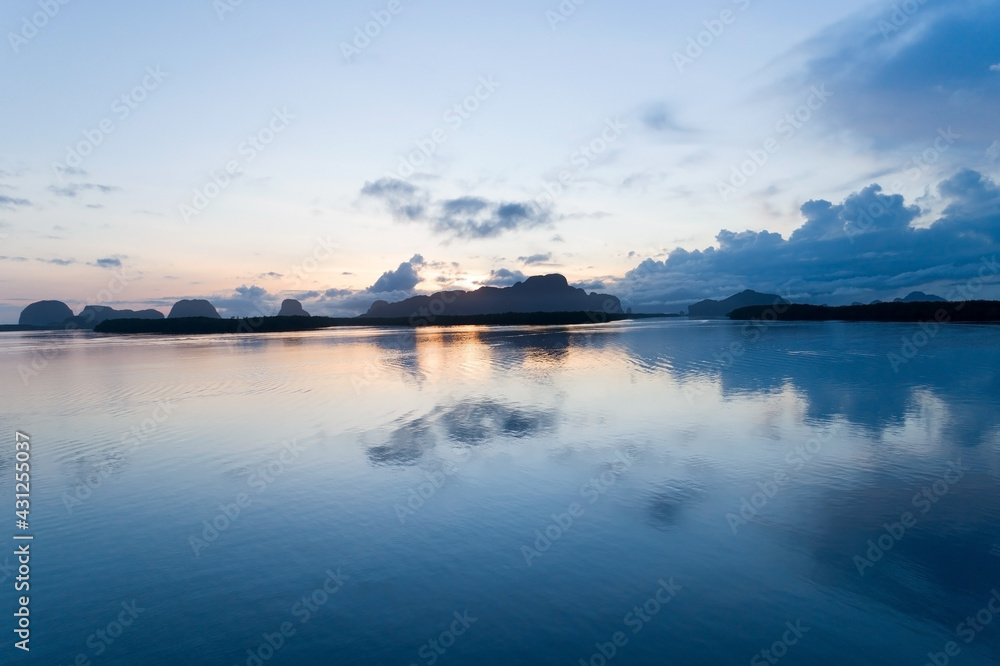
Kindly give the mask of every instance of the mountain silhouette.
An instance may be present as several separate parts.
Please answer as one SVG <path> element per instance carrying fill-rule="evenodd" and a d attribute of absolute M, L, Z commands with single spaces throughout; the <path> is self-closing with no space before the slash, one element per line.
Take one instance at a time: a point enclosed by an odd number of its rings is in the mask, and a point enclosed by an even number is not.
<path fill-rule="evenodd" d="M 300 302 L 295 299 L 285 299 L 282 303 L 280 310 L 277 316 L 297 316 L 308 317 L 311 315 L 304 310 Z"/>
<path fill-rule="evenodd" d="M 167 317 L 169 319 L 196 317 L 204 317 L 220 319 L 221 317 L 215 308 L 209 301 L 202 299 L 193 299 L 189 300 L 185 299 L 177 302 L 173 305 Z"/>
<path fill-rule="evenodd" d="M 375 301 L 362 318 L 383 318 L 482 315 L 513 313 L 557 312 L 599 312 L 621 314 L 623 310 L 619 299 L 611 295 L 587 292 L 583 289 L 571 287 L 565 277 L 559 274 L 530 277 L 509 287 L 502 288 L 483 287 L 474 291 L 445 291 L 431 295 L 417 296 L 395 303 L 389 303 L 383 300 Z"/>
<path fill-rule="evenodd" d="M 946 302 L 946 299 L 936 295 L 931 294 L 927 294 L 921 291 L 914 291 L 902 298 L 898 298 L 894 299 L 894 302 L 902 302 L 906 303 L 913 302 Z"/>
<path fill-rule="evenodd" d="M 151 309 L 136 311 L 128 309 L 119 310 L 106 306 L 87 305 L 77 316 L 71 318 L 67 323 L 72 322 L 83 328 L 93 328 L 103 321 L 111 319 L 163 319 L 164 315 L 159 311 Z"/>
<path fill-rule="evenodd" d="M 777 295 L 761 293 L 749 289 L 719 301 L 710 299 L 704 300 L 690 306 L 688 311 L 689 317 L 699 318 L 724 317 L 734 310 L 743 307 L 761 305 L 788 304 L 786 300 Z"/>
<path fill-rule="evenodd" d="M 30 326 L 58 326 L 73 316 L 72 310 L 64 302 L 53 300 L 46 300 L 29 304 L 21 313 L 19 317 L 19 325 Z"/>

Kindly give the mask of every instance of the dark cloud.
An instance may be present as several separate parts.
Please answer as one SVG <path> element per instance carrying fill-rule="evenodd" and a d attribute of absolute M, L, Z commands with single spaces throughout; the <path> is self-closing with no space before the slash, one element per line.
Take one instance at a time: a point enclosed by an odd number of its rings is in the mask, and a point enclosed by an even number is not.
<path fill-rule="evenodd" d="M 492 203 L 483 199 L 466 197 L 462 199 L 442 202 L 443 213 L 434 221 L 434 230 L 440 233 L 448 233 L 458 238 L 475 239 L 494 238 L 506 232 L 524 229 L 529 229 L 548 224 L 550 220 L 549 212 L 531 203 Z M 460 202 L 458 206 L 448 206 Z"/>
<path fill-rule="evenodd" d="M 805 64 L 788 82 L 795 91 L 822 84 L 834 95 L 822 118 L 866 139 L 876 147 L 925 146 L 935 141 L 937 129 L 951 126 L 967 145 L 979 147 L 995 139 L 997 110 L 1000 105 L 1000 78 L 988 68 L 997 60 L 997 36 L 1000 32 L 1000 3 L 995 0 L 958 0 L 947 3 L 912 4 L 916 11 L 907 13 L 898 5 L 880 5 L 837 24 L 807 43 L 798 53 L 806 54 Z"/>
<path fill-rule="evenodd" d="M 387 271 L 371 286 L 366 290 L 370 293 L 405 292 L 412 291 L 417 284 L 422 280 L 418 273 L 418 269 L 424 265 L 424 260 L 422 256 L 417 254 L 408 261 L 401 263 L 395 271 Z"/>
<path fill-rule="evenodd" d="M 48 259 L 36 258 L 36 260 L 40 262 L 63 266 L 72 265 L 78 262 L 74 259 L 62 259 L 56 258 Z"/>
<path fill-rule="evenodd" d="M 979 276 L 980 268 L 1000 250 L 1000 189 L 993 180 L 975 171 L 964 170 L 938 184 L 937 192 L 947 203 L 941 215 L 928 226 L 918 207 L 907 204 L 902 196 L 885 194 L 877 183 L 867 187 L 836 204 L 822 200 L 809 201 L 800 208 L 805 222 L 787 238 L 767 231 L 720 231 L 716 238 L 718 246 L 700 250 L 675 249 L 662 261 L 647 259 L 626 274 L 616 287 L 631 306 L 649 310 L 668 308 L 706 298 L 725 297 L 747 288 L 777 293 L 801 301 L 836 304 L 871 300 L 910 290 L 941 291 Z M 998 283 L 996 272 L 987 274 L 987 285 Z M 995 295 L 995 287 L 988 286 L 979 296 Z"/>
<path fill-rule="evenodd" d="M 524 256 L 518 257 L 518 261 L 519 261 L 526 265 L 541 263 L 545 263 L 551 261 L 552 257 L 552 253 L 546 253 L 544 254 L 535 254 L 528 256 Z"/>
<path fill-rule="evenodd" d="M 96 260 L 96 265 L 100 267 L 110 268 L 117 267 L 121 267 L 122 264 L 119 258 L 113 257 L 109 257 L 107 258 L 100 258 Z"/>
<path fill-rule="evenodd" d="M 468 196 L 437 201 L 432 201 L 428 193 L 405 181 L 387 178 L 372 182 L 366 182 L 361 191 L 361 195 L 375 198 L 383 203 L 396 220 L 428 223 L 434 232 L 456 238 L 469 239 L 494 238 L 507 232 L 547 225 L 552 221 L 549 210 L 533 202 L 494 202 L 481 197 Z"/>
<path fill-rule="evenodd" d="M 520 271 L 502 268 L 497 270 L 491 270 L 489 278 L 481 282 L 482 286 L 503 287 L 507 287 L 525 280 L 526 276 Z"/>

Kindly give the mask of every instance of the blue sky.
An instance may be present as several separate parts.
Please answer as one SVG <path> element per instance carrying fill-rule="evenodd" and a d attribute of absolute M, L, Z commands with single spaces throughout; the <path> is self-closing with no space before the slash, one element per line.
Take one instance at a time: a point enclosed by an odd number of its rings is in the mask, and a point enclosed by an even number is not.
<path fill-rule="evenodd" d="M 226 315 L 273 311 L 284 297 L 298 297 L 313 314 L 357 314 L 377 298 L 392 300 L 419 292 L 510 283 L 521 276 L 561 271 L 575 284 L 610 291 L 637 309 L 675 311 L 696 300 L 756 287 L 813 302 L 842 303 L 900 296 L 916 288 L 948 294 L 978 278 L 977 297 L 1000 298 L 997 273 L 980 274 L 1000 245 L 1000 5 L 995 1 L 804 3 L 748 0 L 695 3 L 514 1 L 496 4 L 439 1 L 330 3 L 205 0 L 164 3 L 14 1 L 0 8 L 0 66 L 6 92 L 0 105 L 0 322 L 14 321 L 25 304 L 42 299 L 63 299 L 77 312 L 85 303 L 163 309 L 181 298 L 210 298 Z"/>

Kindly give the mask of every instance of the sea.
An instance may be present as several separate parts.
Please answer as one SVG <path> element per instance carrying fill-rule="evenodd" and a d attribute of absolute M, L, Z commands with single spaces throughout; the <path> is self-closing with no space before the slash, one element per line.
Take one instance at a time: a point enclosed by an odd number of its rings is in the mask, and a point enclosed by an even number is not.
<path fill-rule="evenodd" d="M 561 327 L 341 328 L 290 334 L 179 336 L 111 336 L 81 332 L 0 333 L 0 637 L 0 663 L 45 665 L 549 665 L 1000 665 L 1000 326 L 696 321 L 676 318 Z"/>

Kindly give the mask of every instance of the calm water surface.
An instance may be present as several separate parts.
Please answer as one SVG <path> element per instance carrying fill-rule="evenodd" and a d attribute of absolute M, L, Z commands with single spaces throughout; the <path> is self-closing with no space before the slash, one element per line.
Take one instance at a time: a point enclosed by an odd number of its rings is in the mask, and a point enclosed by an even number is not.
<path fill-rule="evenodd" d="M 924 664 L 935 658 L 969 666 L 1000 663 L 1000 615 L 988 610 L 1000 577 L 1000 328 L 954 325 L 943 329 L 895 370 L 888 358 L 920 329 L 908 324 L 777 324 L 756 335 L 732 323 L 676 320 L 585 327 L 319 331 L 303 334 L 174 338 L 53 333 L 0 335 L 0 487 L 7 544 L 14 529 L 14 431 L 32 435 L 31 654 L 13 649 L 11 555 L 1 555 L 2 663 L 65 664 L 561 664 Z"/>

